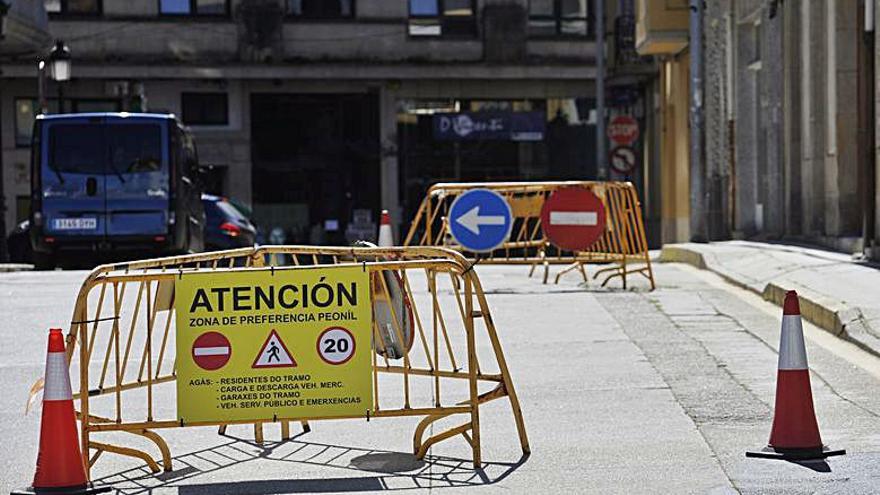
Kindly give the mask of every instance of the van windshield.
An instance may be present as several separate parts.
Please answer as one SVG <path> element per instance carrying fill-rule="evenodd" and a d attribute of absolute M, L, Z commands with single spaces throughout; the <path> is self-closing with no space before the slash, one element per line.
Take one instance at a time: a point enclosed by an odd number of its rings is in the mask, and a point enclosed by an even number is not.
<path fill-rule="evenodd" d="M 58 124 L 51 127 L 49 131 L 49 167 L 59 172 L 94 175 L 113 174 L 123 174 L 160 171 L 162 162 L 161 148 L 161 126 L 153 124 L 131 124 L 119 125 L 97 124 Z"/>

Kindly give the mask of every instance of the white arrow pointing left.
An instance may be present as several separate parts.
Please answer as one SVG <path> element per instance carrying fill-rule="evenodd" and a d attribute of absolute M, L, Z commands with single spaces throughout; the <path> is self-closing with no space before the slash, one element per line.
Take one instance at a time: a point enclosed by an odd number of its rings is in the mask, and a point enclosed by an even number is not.
<path fill-rule="evenodd" d="M 479 206 L 475 206 L 470 210 L 456 218 L 455 221 L 476 235 L 480 235 L 480 225 L 490 225 L 494 226 L 501 225 L 503 226 L 506 222 L 506 217 L 501 215 L 493 215 L 479 216 Z"/>

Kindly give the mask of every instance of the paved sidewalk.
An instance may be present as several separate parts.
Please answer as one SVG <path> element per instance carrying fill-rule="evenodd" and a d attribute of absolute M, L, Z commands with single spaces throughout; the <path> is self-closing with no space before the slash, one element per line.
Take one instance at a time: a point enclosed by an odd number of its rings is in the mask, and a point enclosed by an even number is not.
<path fill-rule="evenodd" d="M 846 339 L 875 354 L 880 355 L 880 267 L 853 260 L 849 255 L 795 246 L 742 241 L 729 241 L 704 244 L 690 243 L 665 245 L 660 256 L 660 262 L 683 262 L 717 273 L 729 282 L 762 295 L 766 299 L 781 305 L 786 290 L 797 290 L 800 296 L 802 313 L 806 319 L 834 334 Z"/>

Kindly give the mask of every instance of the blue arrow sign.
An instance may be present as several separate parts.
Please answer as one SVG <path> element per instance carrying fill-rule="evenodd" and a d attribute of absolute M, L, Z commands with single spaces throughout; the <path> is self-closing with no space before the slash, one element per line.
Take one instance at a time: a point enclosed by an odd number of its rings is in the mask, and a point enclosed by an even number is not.
<path fill-rule="evenodd" d="M 450 232 L 455 240 L 467 250 L 475 252 L 489 252 L 495 249 L 507 240 L 510 234 L 512 226 L 512 213 L 506 200 L 496 192 L 484 189 L 474 189 L 466 192 L 460 196 L 452 203 L 448 217 Z"/>

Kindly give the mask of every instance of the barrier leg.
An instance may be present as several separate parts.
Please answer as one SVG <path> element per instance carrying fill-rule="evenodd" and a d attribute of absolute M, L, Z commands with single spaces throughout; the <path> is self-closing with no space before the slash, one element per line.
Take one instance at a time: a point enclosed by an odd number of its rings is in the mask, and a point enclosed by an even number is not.
<path fill-rule="evenodd" d="M 281 441 L 287 441 L 291 439 L 290 430 L 290 421 L 281 421 Z M 303 420 L 299 422 L 302 425 L 303 433 L 307 433 L 311 431 L 310 425 L 307 421 Z"/>
<path fill-rule="evenodd" d="M 136 449 L 124 447 L 90 441 L 88 446 L 97 450 L 96 454 L 92 458 L 87 461 L 89 468 L 95 462 L 102 452 L 109 452 L 143 460 L 145 462 L 152 473 L 159 473 L 161 469 L 156 461 L 148 454 Z"/>
<path fill-rule="evenodd" d="M 172 471 L 172 461 L 169 447 L 162 437 L 150 430 L 141 430 L 139 431 L 133 431 L 132 433 L 142 436 L 152 441 L 158 448 L 162 456 L 162 462 L 164 471 L 168 472 Z"/>
<path fill-rule="evenodd" d="M 486 328 L 496 359 L 497 364 L 502 377 L 502 382 L 510 403 L 521 444 L 522 451 L 524 455 L 530 454 L 530 447 L 528 438 L 519 401 L 516 393 L 494 324 L 489 312 L 488 303 L 481 289 L 478 292 L 478 301 Z"/>
<path fill-rule="evenodd" d="M 477 361 L 475 335 L 473 303 L 473 286 L 470 276 L 465 281 L 464 293 L 465 297 L 465 321 L 467 336 L 469 381 L 471 414 L 471 430 L 472 438 L 469 440 L 472 445 L 474 469 L 481 468 L 480 430 L 479 429 L 479 403 L 477 377 Z"/>
<path fill-rule="evenodd" d="M 651 263 L 650 258 L 647 252 L 645 254 L 646 266 L 648 274 L 646 275 L 650 282 L 651 289 L 652 291 L 656 289 L 654 276 Z"/>
<path fill-rule="evenodd" d="M 546 254 L 545 249 L 540 249 L 538 253 L 538 259 L 532 263 L 530 268 L 529 275 L 530 279 L 532 277 L 537 266 L 546 260 Z M 545 278 L 544 283 L 546 283 L 546 273 Z"/>
<path fill-rule="evenodd" d="M 584 278 L 584 282 L 588 281 L 585 271 L 583 267 L 583 263 L 579 261 L 575 261 L 559 272 L 557 274 L 555 277 L 555 284 L 558 284 L 562 276 L 572 271 L 577 270 L 581 273 Z"/>
<path fill-rule="evenodd" d="M 415 456 L 421 460 L 424 456 L 424 452 L 420 457 L 418 453 L 422 452 L 422 447 L 424 443 L 422 439 L 425 431 L 430 425 L 439 420 L 449 416 L 451 414 L 439 414 L 425 417 L 420 421 L 415 430 L 413 437 L 413 452 Z M 425 449 L 426 454 L 427 449 Z"/>

